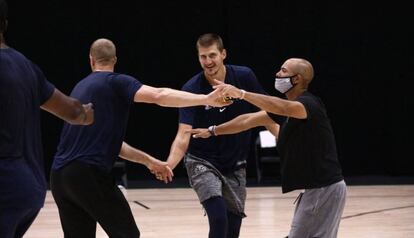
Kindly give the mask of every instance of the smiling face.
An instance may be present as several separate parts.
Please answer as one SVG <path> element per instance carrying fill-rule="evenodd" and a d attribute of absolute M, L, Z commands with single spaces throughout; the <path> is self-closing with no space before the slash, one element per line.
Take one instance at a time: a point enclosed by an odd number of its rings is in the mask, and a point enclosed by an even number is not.
<path fill-rule="evenodd" d="M 218 44 L 214 44 L 208 47 L 201 47 L 201 45 L 198 49 L 198 56 L 200 64 L 204 71 L 204 74 L 208 77 L 213 77 L 217 75 L 223 70 L 224 70 L 224 60 L 226 57 L 226 52 L 224 48 L 221 52 L 219 49 L 217 45 Z"/>

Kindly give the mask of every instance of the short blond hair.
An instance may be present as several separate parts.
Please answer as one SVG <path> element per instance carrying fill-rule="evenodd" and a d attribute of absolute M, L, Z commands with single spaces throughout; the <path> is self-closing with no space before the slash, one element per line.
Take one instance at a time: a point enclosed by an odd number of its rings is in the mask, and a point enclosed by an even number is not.
<path fill-rule="evenodd" d="M 98 39 L 93 42 L 90 48 L 90 56 L 95 59 L 96 62 L 103 65 L 113 64 L 115 62 L 116 56 L 116 48 L 114 44 L 111 40 L 103 38 L 99 39 Z"/>

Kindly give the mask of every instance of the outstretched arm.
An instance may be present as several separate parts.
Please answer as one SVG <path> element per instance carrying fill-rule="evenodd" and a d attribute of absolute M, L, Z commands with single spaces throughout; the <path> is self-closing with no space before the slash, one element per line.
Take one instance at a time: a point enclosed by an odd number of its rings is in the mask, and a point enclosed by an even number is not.
<path fill-rule="evenodd" d="M 51 97 L 43 104 L 41 106 L 42 109 L 72 124 L 76 124 L 87 125 L 92 124 L 94 120 L 94 111 L 91 103 L 82 105 L 78 100 L 67 96 L 61 92 L 57 89 L 55 89 Z"/>
<path fill-rule="evenodd" d="M 164 178 L 166 182 L 171 181 L 172 181 L 173 174 L 172 170 L 168 167 L 168 163 L 159 160 L 144 152 L 129 145 L 125 142 L 123 142 L 122 145 L 121 150 L 119 154 L 119 157 L 132 162 L 139 163 L 144 165 L 149 169 L 151 173 L 156 174 L 157 174 L 161 173 L 165 175 L 165 178 Z"/>
<path fill-rule="evenodd" d="M 303 104 L 297 101 L 286 100 L 278 97 L 249 92 L 244 91 L 237 88 L 232 85 L 226 84 L 216 80 L 218 84 L 213 88 L 221 90 L 222 96 L 227 96 L 235 98 L 240 98 L 260 108 L 265 111 L 280 115 L 294 118 L 303 119 L 307 118 L 307 113 L 305 108 Z"/>
<path fill-rule="evenodd" d="M 183 91 L 173 89 L 169 88 L 157 88 L 145 85 L 143 85 L 136 93 L 134 97 L 134 102 L 155 103 L 161 106 L 168 107 L 183 107 L 203 105 L 208 105 L 216 107 L 228 106 L 232 102 L 225 101 L 218 90 L 216 90 L 207 95 L 199 94 L 195 94 Z"/>
<path fill-rule="evenodd" d="M 213 125 L 209 128 L 198 128 L 185 131 L 193 134 L 193 138 L 207 138 L 213 135 L 215 136 L 219 135 L 234 134 L 256 127 L 260 126 L 264 126 L 270 130 L 276 137 L 279 131 L 279 125 L 272 120 L 265 111 L 259 111 L 259 112 L 243 114 L 229 121 L 219 125 Z"/>

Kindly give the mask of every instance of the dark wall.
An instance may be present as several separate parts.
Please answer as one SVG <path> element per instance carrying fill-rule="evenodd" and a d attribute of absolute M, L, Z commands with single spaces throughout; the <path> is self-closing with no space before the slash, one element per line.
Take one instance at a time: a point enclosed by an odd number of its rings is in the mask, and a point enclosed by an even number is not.
<path fill-rule="evenodd" d="M 200 33 L 217 32 L 223 37 L 228 53 L 227 63 L 245 65 L 253 69 L 266 90 L 272 94 L 277 94 L 273 87 L 275 73 L 287 57 L 303 57 L 309 59 L 315 67 L 316 75 L 310 90 L 321 97 L 326 104 L 335 130 L 340 158 L 345 175 L 379 174 L 390 175 L 411 175 L 409 145 L 412 128 L 407 111 L 413 108 L 410 85 L 414 75 L 414 51 L 412 45 L 414 32 L 410 8 L 399 4 L 367 4 L 332 1 L 324 4 L 312 1 L 301 3 L 293 1 L 238 1 L 234 0 L 210 1 L 154 1 L 124 1 L 94 0 L 78 2 L 74 1 L 31 1 L 9 0 L 9 30 L 6 35 L 9 45 L 19 50 L 39 65 L 52 83 L 68 95 L 76 83 L 90 73 L 88 58 L 88 49 L 93 40 L 103 37 L 110 38 L 117 45 L 118 53 L 117 71 L 135 76 L 142 82 L 149 85 L 179 88 L 193 75 L 200 70 L 194 44 Z M 170 145 L 175 136 L 178 114 L 176 109 L 140 104 L 132 107 L 126 138 L 127 142 L 163 160 L 168 156 Z M 47 113 L 43 113 L 43 139 L 47 171 L 50 166 L 57 144 L 62 122 Z M 129 178 L 143 178 L 149 175 L 140 165 L 128 164 Z M 185 172 L 180 166 L 176 172 L 176 176 L 184 176 Z"/>

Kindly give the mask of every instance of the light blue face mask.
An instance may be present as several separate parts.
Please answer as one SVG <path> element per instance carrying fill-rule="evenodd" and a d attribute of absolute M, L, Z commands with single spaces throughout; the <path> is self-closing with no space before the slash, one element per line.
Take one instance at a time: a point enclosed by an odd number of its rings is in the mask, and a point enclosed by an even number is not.
<path fill-rule="evenodd" d="M 284 94 L 290 90 L 290 89 L 294 87 L 293 83 L 292 82 L 292 78 L 296 76 L 297 75 L 292 75 L 294 76 L 282 77 L 276 77 L 275 80 L 275 85 L 274 83 L 275 89 Z"/>

